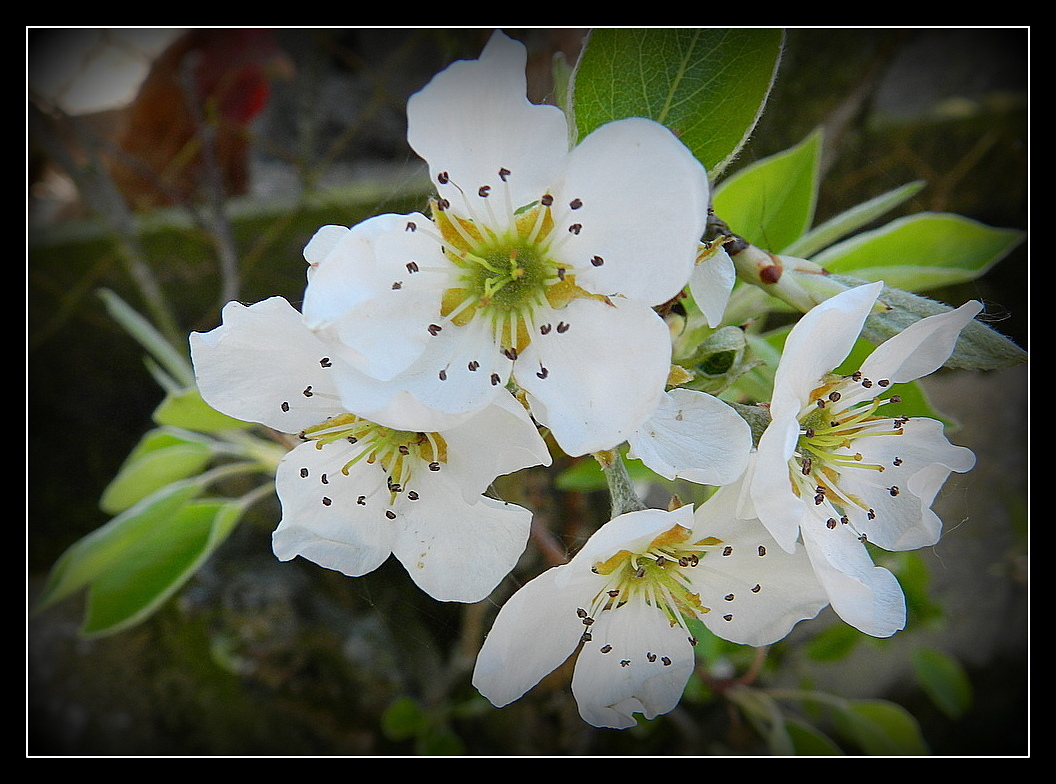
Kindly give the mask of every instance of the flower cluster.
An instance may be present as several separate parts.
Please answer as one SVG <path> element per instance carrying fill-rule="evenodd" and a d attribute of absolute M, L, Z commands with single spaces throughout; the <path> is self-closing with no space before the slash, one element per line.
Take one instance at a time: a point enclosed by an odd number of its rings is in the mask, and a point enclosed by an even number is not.
<path fill-rule="evenodd" d="M 421 588 L 440 601 L 480 602 L 512 571 L 526 545 L 532 513 L 490 493 L 495 477 L 552 461 L 543 432 L 569 457 L 611 451 L 622 445 L 658 474 L 720 488 L 701 506 L 626 511 L 600 528 L 569 561 L 529 581 L 502 607 L 478 657 L 472 682 L 498 707 L 518 698 L 578 649 L 572 688 L 584 720 L 600 727 L 633 727 L 635 712 L 650 718 L 674 708 L 694 667 L 694 627 L 746 645 L 769 645 L 828 604 L 862 631 L 886 637 L 904 624 L 904 601 L 893 575 L 872 565 L 864 541 L 891 549 L 917 548 L 935 542 L 941 525 L 929 507 L 949 472 L 970 469 L 972 453 L 947 443 L 937 422 L 882 415 L 888 387 L 934 371 L 949 355 L 958 333 L 979 309 L 975 304 L 921 322 L 885 344 L 853 376 L 833 376 L 877 299 L 881 284 L 849 290 L 813 308 L 791 332 L 776 379 L 770 424 L 754 452 L 750 426 L 730 405 L 710 395 L 682 387 L 662 307 L 688 290 L 710 326 L 719 325 L 734 280 L 728 254 L 702 244 L 709 204 L 708 175 L 687 148 L 661 124 L 637 117 L 609 122 L 572 146 L 564 112 L 526 100 L 524 46 L 496 32 L 477 60 L 455 62 L 408 101 L 408 143 L 426 161 L 437 190 L 427 213 L 379 215 L 354 226 L 323 226 L 306 246 L 307 284 L 300 312 L 281 298 L 225 306 L 221 327 L 190 337 L 199 392 L 213 408 L 300 439 L 277 468 L 276 489 L 283 509 L 272 547 L 282 561 L 299 556 L 351 576 L 365 575 L 394 554 Z"/>

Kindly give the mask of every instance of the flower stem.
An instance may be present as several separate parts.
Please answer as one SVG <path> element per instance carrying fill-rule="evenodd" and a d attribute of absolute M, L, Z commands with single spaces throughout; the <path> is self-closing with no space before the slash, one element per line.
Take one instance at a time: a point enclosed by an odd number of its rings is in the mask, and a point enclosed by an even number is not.
<path fill-rule="evenodd" d="M 647 508 L 646 504 L 639 498 L 633 487 L 623 459 L 617 450 L 607 450 L 593 454 L 598 461 L 606 478 L 611 500 L 611 513 L 613 517 L 629 512 L 642 510 Z"/>

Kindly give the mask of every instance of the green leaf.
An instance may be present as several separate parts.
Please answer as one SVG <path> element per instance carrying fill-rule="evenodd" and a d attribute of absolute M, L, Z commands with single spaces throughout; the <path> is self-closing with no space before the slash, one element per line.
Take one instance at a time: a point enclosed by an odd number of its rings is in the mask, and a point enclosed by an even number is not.
<path fill-rule="evenodd" d="M 846 707 L 840 710 L 837 725 L 841 731 L 867 754 L 877 756 L 925 755 L 929 751 L 920 732 L 919 724 L 913 716 L 901 706 L 887 700 L 850 700 Z"/>
<path fill-rule="evenodd" d="M 197 474 L 209 463 L 212 453 L 209 445 L 186 434 L 170 429 L 157 429 L 145 434 L 126 459 L 114 478 L 103 492 L 99 507 L 109 514 L 114 515 L 124 511 L 161 488 L 174 482 Z"/>
<path fill-rule="evenodd" d="M 912 653 L 912 665 L 918 681 L 937 707 L 951 719 L 956 719 L 963 715 L 970 706 L 972 699 L 972 689 L 970 680 L 959 662 L 946 654 L 934 649 L 918 649 Z"/>
<path fill-rule="evenodd" d="M 51 570 L 35 609 L 39 611 L 86 587 L 99 576 L 122 560 L 135 543 L 166 523 L 175 513 L 201 492 L 200 486 L 192 482 L 179 482 L 163 488 L 71 545 L 59 558 Z"/>
<path fill-rule="evenodd" d="M 213 433 L 236 429 L 250 429 L 254 424 L 235 419 L 219 412 L 206 404 L 195 387 L 191 387 L 178 392 L 168 394 L 153 414 L 154 421 L 160 425 L 166 425 L 204 433 Z"/>
<path fill-rule="evenodd" d="M 758 120 L 775 77 L 783 42 L 783 32 L 778 29 L 708 28 L 600 29 L 592 30 L 573 74 L 573 110 L 578 140 L 605 123 L 628 117 L 646 117 L 660 122 L 672 130 L 715 178 L 736 155 Z"/>
<path fill-rule="evenodd" d="M 86 617 L 80 633 L 85 636 L 100 636 L 115 633 L 138 623 L 150 615 L 194 574 L 204 561 L 227 537 L 241 518 L 244 507 L 238 502 L 208 499 L 190 502 L 128 544 L 121 553 L 121 557 L 93 580 L 90 585 Z"/>
<path fill-rule="evenodd" d="M 854 276 L 867 281 L 883 280 L 887 285 L 907 291 L 918 292 L 973 280 L 984 273 L 1023 241 L 1025 233 L 1012 229 L 994 228 L 959 215 L 925 212 L 895 220 L 876 230 L 865 232 L 828 248 L 811 259 L 831 272 Z"/>
<path fill-rule="evenodd" d="M 758 247 L 779 254 L 806 233 L 813 222 L 817 199 L 822 135 L 818 129 L 796 146 L 747 166 L 725 180 L 716 188 L 713 199 L 714 212 L 732 231 Z"/>
<path fill-rule="evenodd" d="M 843 238 L 851 234 L 912 197 L 925 186 L 925 181 L 915 181 L 887 192 L 843 212 L 814 228 L 785 248 L 785 253 L 795 257 L 811 259 L 816 253 Z"/>

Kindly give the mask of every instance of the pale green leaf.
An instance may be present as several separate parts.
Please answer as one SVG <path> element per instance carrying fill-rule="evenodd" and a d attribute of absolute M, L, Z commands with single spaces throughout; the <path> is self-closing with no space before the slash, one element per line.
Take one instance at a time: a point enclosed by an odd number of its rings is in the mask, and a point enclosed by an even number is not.
<path fill-rule="evenodd" d="M 192 482 L 179 482 L 163 488 L 71 545 L 59 558 L 50 571 L 43 591 L 35 610 L 41 610 L 86 587 L 100 575 L 122 560 L 129 549 L 156 528 L 163 525 L 180 509 L 200 492 L 200 486 Z"/>
<path fill-rule="evenodd" d="M 812 225 L 817 201 L 822 135 L 817 130 L 796 146 L 761 160 L 740 170 L 721 183 L 714 193 L 713 206 L 715 214 L 736 234 L 760 248 L 782 254 L 787 247 L 804 235 Z"/>
<path fill-rule="evenodd" d="M 918 292 L 973 280 L 984 273 L 1023 241 L 1024 233 L 1015 229 L 994 228 L 962 216 L 953 214 L 924 212 L 895 220 L 878 229 L 860 234 L 830 247 L 814 256 L 812 260 L 834 273 L 849 275 L 868 281 L 883 280 L 887 285 L 907 291 Z"/>
<path fill-rule="evenodd" d="M 210 461 L 212 452 L 209 445 L 186 434 L 168 429 L 158 429 L 146 433 L 126 459 L 114 478 L 103 492 L 99 506 L 109 514 L 114 515 L 124 511 L 161 488 L 174 482 L 191 476 L 203 470 Z"/>
<path fill-rule="evenodd" d="M 166 425 L 203 433 L 213 433 L 236 429 L 248 429 L 256 425 L 235 419 L 217 411 L 204 402 L 196 388 L 192 387 L 176 393 L 169 393 L 153 413 L 154 421 L 160 425 Z"/>
<path fill-rule="evenodd" d="M 693 153 L 714 179 L 732 161 L 758 120 L 774 80 L 783 42 L 781 29 L 711 28 L 706 29 L 678 28 L 622 29 L 603 28 L 592 30 L 573 74 L 572 100 L 576 132 L 579 140 L 606 122 L 635 116 L 653 119 L 670 128 Z"/>
<path fill-rule="evenodd" d="M 909 199 L 922 189 L 926 184 L 922 181 L 915 181 L 887 192 L 847 210 L 815 227 L 785 248 L 784 253 L 795 257 L 810 259 L 821 250 L 853 233 Z"/>
<path fill-rule="evenodd" d="M 99 636 L 111 634 L 139 623 L 153 612 L 189 579 L 227 536 L 238 522 L 244 507 L 236 502 L 221 500 L 201 500 L 190 502 L 128 544 L 120 558 L 94 579 L 89 589 L 86 617 L 80 633 L 85 636 Z"/>

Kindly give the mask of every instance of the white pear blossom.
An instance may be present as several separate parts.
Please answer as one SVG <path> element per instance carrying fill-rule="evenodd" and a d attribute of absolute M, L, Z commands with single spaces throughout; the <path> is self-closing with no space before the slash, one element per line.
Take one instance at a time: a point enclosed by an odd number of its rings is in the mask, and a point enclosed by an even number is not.
<path fill-rule="evenodd" d="M 632 433 L 658 405 L 670 367 L 671 350 L 668 329 L 653 308 L 675 297 L 689 282 L 706 219 L 709 189 L 706 173 L 687 148 L 663 125 L 643 118 L 622 119 L 602 126 L 571 148 L 569 123 L 560 109 L 526 100 L 525 46 L 496 31 L 477 60 L 456 61 L 408 102 L 408 142 L 427 163 L 437 190 L 430 214 L 380 215 L 354 227 L 323 226 L 304 250 L 310 269 L 303 310 L 308 326 L 340 345 L 348 367 L 379 380 L 391 382 L 446 423 L 489 402 L 512 380 L 524 393 L 535 419 L 549 427 L 558 443 L 571 456 L 614 447 Z M 341 394 L 348 400 L 358 397 L 354 384 Z"/>
<path fill-rule="evenodd" d="M 689 623 L 698 620 L 719 637 L 757 647 L 782 639 L 798 621 L 814 617 L 828 602 L 803 551 L 790 555 L 779 548 L 758 521 L 738 520 L 735 514 L 740 485 L 736 484 L 721 488 L 694 513 L 692 505 L 669 511 L 650 509 L 622 514 L 598 529 L 569 563 L 549 569 L 521 588 L 503 605 L 477 657 L 472 684 L 498 708 L 518 699 L 578 649 L 571 686 L 582 718 L 593 726 L 623 729 L 636 725 L 635 712 L 650 719 L 674 709 L 694 668 L 694 635 Z"/>
<path fill-rule="evenodd" d="M 960 332 L 982 308 L 977 301 L 918 321 L 877 347 L 855 372 L 845 376 L 832 373 L 847 357 L 884 285 L 880 282 L 849 289 L 812 308 L 789 332 L 777 371 L 770 409 L 772 420 L 760 439 L 749 492 L 754 511 L 782 547 L 791 552 L 799 539 L 804 545 L 836 611 L 846 621 L 867 634 L 886 638 L 905 625 L 905 599 L 896 578 L 886 569 L 874 565 L 866 548 L 867 541 L 887 550 L 908 550 L 933 545 L 940 537 L 942 522 L 929 507 L 951 471 L 967 472 L 976 461 L 971 450 L 949 444 L 940 422 L 924 417 L 885 416 L 882 407 L 899 399 L 889 391 L 892 384 L 911 382 L 938 369 L 950 357 Z"/>
<path fill-rule="evenodd" d="M 722 400 L 704 392 L 676 387 L 664 393 L 657 409 L 628 439 L 628 456 L 640 460 L 657 474 L 671 480 L 679 478 L 698 483 L 718 486 L 732 483 L 744 473 L 752 448 L 751 429 L 747 422 Z"/>
<path fill-rule="evenodd" d="M 260 423 L 303 440 L 279 462 L 275 483 L 283 516 L 273 536 L 273 550 L 281 561 L 299 556 L 354 577 L 371 572 L 394 553 L 421 588 L 438 600 L 473 602 L 483 599 L 514 566 L 528 539 L 530 511 L 483 495 L 496 476 L 550 461 L 546 446 L 523 406 L 508 393 L 497 397 L 464 423 L 439 432 L 399 429 L 367 420 L 347 408 L 337 392 L 333 374 L 342 364 L 326 343 L 304 325 L 300 313 L 282 298 L 274 297 L 247 307 L 232 301 L 223 310 L 223 325 L 207 333 L 192 333 L 190 342 L 197 383 L 203 398 L 214 408 L 236 418 Z"/>

